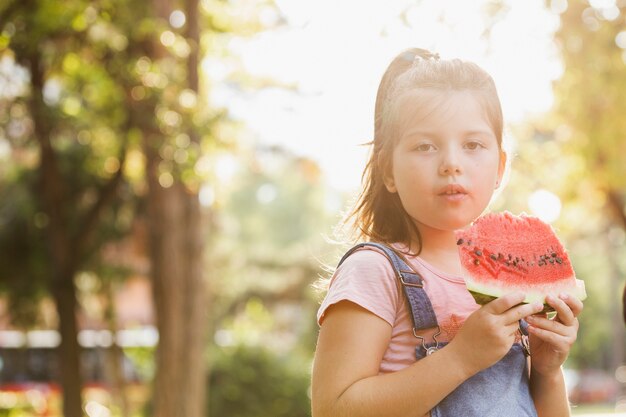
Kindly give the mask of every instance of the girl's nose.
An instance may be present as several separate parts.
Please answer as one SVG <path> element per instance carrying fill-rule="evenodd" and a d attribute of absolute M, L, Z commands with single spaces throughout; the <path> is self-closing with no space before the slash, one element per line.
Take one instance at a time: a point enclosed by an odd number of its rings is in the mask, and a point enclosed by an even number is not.
<path fill-rule="evenodd" d="M 462 170 L 461 165 L 457 156 L 452 152 L 448 152 L 443 156 L 443 160 L 441 162 L 439 170 L 440 175 L 456 175 L 461 174 Z"/>

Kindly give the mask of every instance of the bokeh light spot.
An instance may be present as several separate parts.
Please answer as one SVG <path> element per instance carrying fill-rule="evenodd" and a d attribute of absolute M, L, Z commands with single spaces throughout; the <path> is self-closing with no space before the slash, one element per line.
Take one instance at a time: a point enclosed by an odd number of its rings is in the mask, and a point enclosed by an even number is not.
<path fill-rule="evenodd" d="M 174 182 L 174 179 L 171 173 L 167 172 L 165 172 L 160 174 L 159 179 L 159 184 L 164 188 L 168 188 L 172 186 Z"/>
<path fill-rule="evenodd" d="M 161 34 L 160 39 L 161 42 L 164 46 L 169 47 L 173 46 L 176 40 L 176 35 L 172 32 L 168 30 L 169 31 L 165 31 Z"/>
<path fill-rule="evenodd" d="M 533 214 L 542 220 L 548 223 L 551 223 L 559 217 L 562 205 L 558 196 L 551 192 L 543 189 L 539 189 L 531 194 L 528 201 L 529 208 Z"/>
<path fill-rule="evenodd" d="M 180 28 L 185 25 L 186 21 L 186 17 L 184 13 L 180 10 L 175 10 L 170 14 L 169 21 L 170 25 L 175 28 Z"/>

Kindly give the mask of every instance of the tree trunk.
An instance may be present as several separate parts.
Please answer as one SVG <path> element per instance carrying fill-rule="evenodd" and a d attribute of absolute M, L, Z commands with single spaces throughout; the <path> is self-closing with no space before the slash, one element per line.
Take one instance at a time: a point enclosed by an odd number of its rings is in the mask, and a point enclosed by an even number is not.
<path fill-rule="evenodd" d="M 198 192 L 186 192 L 184 196 L 186 225 L 185 239 L 186 245 L 186 253 L 189 258 L 186 264 L 188 278 L 187 294 L 189 301 L 187 315 L 189 322 L 187 329 L 187 338 L 189 342 L 187 359 L 189 368 L 192 372 L 188 376 L 186 389 L 194 400 L 188 407 L 189 416 L 205 416 L 208 380 L 207 375 L 207 360 L 204 355 L 206 348 L 208 332 L 208 326 L 206 325 L 208 296 L 203 273 L 204 268 L 203 255 L 205 246 L 204 233 L 206 226 L 199 201 Z M 199 96 L 199 78 L 198 74 L 200 53 L 199 8 L 199 0 L 185 0 L 185 12 L 187 20 L 185 37 L 191 48 L 187 61 L 187 74 L 188 88 Z M 200 143 L 197 133 L 191 125 L 188 133 L 192 143 Z"/>
<path fill-rule="evenodd" d="M 190 194 L 179 180 L 167 189 L 159 185 L 157 168 L 160 161 L 155 149 L 148 145 L 145 149 L 148 166 L 148 216 L 150 227 L 150 243 L 151 269 L 159 339 L 156 355 L 157 368 L 154 387 L 154 417 L 199 417 L 204 415 L 205 379 L 205 362 L 203 354 L 205 343 L 203 320 L 206 311 L 205 292 L 202 276 L 202 244 L 200 212 L 195 194 Z M 161 138 L 150 138 L 157 141 Z"/>
<path fill-rule="evenodd" d="M 148 187 L 148 219 L 150 227 L 150 251 L 154 297 L 159 338 L 156 356 L 157 368 L 154 385 L 154 417 L 200 417 L 205 415 L 206 377 L 206 361 L 203 354 L 206 343 L 206 291 L 203 278 L 203 221 L 197 192 L 189 190 L 176 175 L 172 186 L 164 187 L 160 184 L 158 167 L 161 160 L 158 150 L 165 142 L 163 135 L 154 128 L 143 126 L 144 151 L 146 156 Z M 186 35 L 192 50 L 187 62 L 189 88 L 198 91 L 198 52 L 199 36 L 197 18 L 198 1 L 192 1 L 186 5 L 187 19 Z M 156 16 L 167 21 L 171 9 L 168 0 L 153 0 Z M 155 39 L 151 56 L 155 60 L 164 57 L 167 53 Z M 193 141 L 197 143 L 197 136 L 191 126 L 188 132 Z"/>
<path fill-rule="evenodd" d="M 39 58 L 39 51 L 35 50 L 28 58 L 32 87 L 30 109 L 34 124 L 35 135 L 40 145 L 39 185 L 41 192 L 41 204 L 49 219 L 47 234 L 48 256 L 51 269 L 51 289 L 59 316 L 59 330 L 61 338 L 59 353 L 61 372 L 61 383 L 63 391 L 63 409 L 65 417 L 82 417 L 82 405 L 81 394 L 82 384 L 80 372 L 80 349 L 77 337 L 78 332 L 76 318 L 77 300 L 73 277 L 77 267 L 77 262 L 68 230 L 67 213 L 65 209 L 63 180 L 51 141 L 51 128 L 48 110 L 43 101 L 43 88 L 44 80 Z"/>
<path fill-rule="evenodd" d="M 66 417 L 82 417 L 82 399 L 81 395 L 82 381 L 80 370 L 80 364 L 81 350 L 77 338 L 78 330 L 76 316 L 77 304 L 76 293 L 72 278 L 74 274 L 72 273 L 64 277 L 61 277 L 58 284 L 53 289 L 54 297 L 59 317 L 59 330 L 61 337 L 61 343 L 59 347 L 59 354 L 61 369 L 61 383 L 63 390 L 63 415 Z"/>
<path fill-rule="evenodd" d="M 123 367 L 124 353 L 116 338 L 118 330 L 117 318 L 115 314 L 115 295 L 110 281 L 104 281 L 102 291 L 106 298 L 106 308 L 104 314 L 105 321 L 114 338 L 113 342 L 105 353 L 107 367 L 110 371 L 111 392 L 113 401 L 119 408 L 121 417 L 127 417 L 130 415 L 127 394 L 126 392 L 127 382 L 125 378 Z"/>
<path fill-rule="evenodd" d="M 206 344 L 207 327 L 205 321 L 207 317 L 207 304 L 206 291 L 203 278 L 203 239 L 202 232 L 204 228 L 197 194 L 186 193 L 183 198 L 186 217 L 185 232 L 185 261 L 187 281 L 185 299 L 188 300 L 185 313 L 187 318 L 185 329 L 186 333 L 185 338 L 188 342 L 185 358 L 188 371 L 184 391 L 188 394 L 190 401 L 186 402 L 188 409 L 184 416 L 205 416 L 206 403 L 205 399 L 207 394 L 206 359 L 204 355 Z"/>
<path fill-rule="evenodd" d="M 185 324 L 185 319 L 182 314 L 184 306 L 183 285 L 185 280 L 182 253 L 181 231 L 179 222 L 183 217 L 182 204 L 178 192 L 178 184 L 166 189 L 159 184 L 157 168 L 159 160 L 157 151 L 147 148 L 146 153 L 149 186 L 148 199 L 148 219 L 150 227 L 150 245 L 151 271 L 159 340 L 156 355 L 156 372 L 154 386 L 154 417 L 181 417 L 185 416 L 180 405 L 181 390 L 183 386 L 184 348 L 185 339 L 181 331 Z"/>

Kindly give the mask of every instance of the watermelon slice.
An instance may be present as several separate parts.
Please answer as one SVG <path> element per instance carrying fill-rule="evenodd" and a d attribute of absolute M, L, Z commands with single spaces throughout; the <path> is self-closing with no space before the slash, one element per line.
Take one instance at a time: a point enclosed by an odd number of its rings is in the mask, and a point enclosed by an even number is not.
<path fill-rule="evenodd" d="M 523 214 L 518 217 L 508 212 L 487 214 L 479 218 L 467 229 L 456 231 L 457 244 L 466 285 L 478 304 L 484 304 L 507 293 L 520 291 L 526 294 L 525 303 L 540 301 L 545 305 L 544 312 L 554 310 L 545 303 L 545 297 L 550 294 L 555 295 L 565 293 L 581 300 L 586 298 L 584 282 L 576 278 L 570 261 L 566 251 L 550 226 L 537 218 Z"/>

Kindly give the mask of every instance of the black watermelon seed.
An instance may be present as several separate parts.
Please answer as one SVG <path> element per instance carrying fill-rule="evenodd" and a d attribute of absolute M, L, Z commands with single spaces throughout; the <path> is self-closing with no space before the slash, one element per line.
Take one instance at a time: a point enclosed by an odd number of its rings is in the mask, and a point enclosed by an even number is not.
<path fill-rule="evenodd" d="M 491 254 L 490 257 L 492 260 L 497 260 L 497 256 L 495 254 Z"/>
<path fill-rule="evenodd" d="M 502 253 L 498 253 L 498 259 L 502 259 L 503 257 Z"/>
<path fill-rule="evenodd" d="M 551 264 L 555 264 L 553 263 L 555 262 L 553 258 L 550 258 L 549 261 Z"/>
<path fill-rule="evenodd" d="M 509 260 L 512 260 L 512 256 L 513 255 L 509 254 L 508 255 Z"/>
<path fill-rule="evenodd" d="M 545 264 L 546 263 L 542 260 L 541 259 L 538 263 L 538 266 L 544 266 Z"/>
<path fill-rule="evenodd" d="M 554 251 L 551 255 L 554 259 L 557 255 Z"/>
<path fill-rule="evenodd" d="M 556 258 L 556 262 L 560 264 L 562 264 L 562 260 L 560 258 Z"/>
<path fill-rule="evenodd" d="M 456 243 L 457 245 L 461 245 L 464 241 L 462 238 L 460 239 L 458 239 Z"/>
<path fill-rule="evenodd" d="M 482 256 L 482 251 L 481 251 L 477 249 L 476 248 L 475 253 L 477 256 Z"/>
<path fill-rule="evenodd" d="M 474 263 L 475 265 L 479 265 L 480 263 L 481 262 L 477 259 L 474 259 Z"/>

